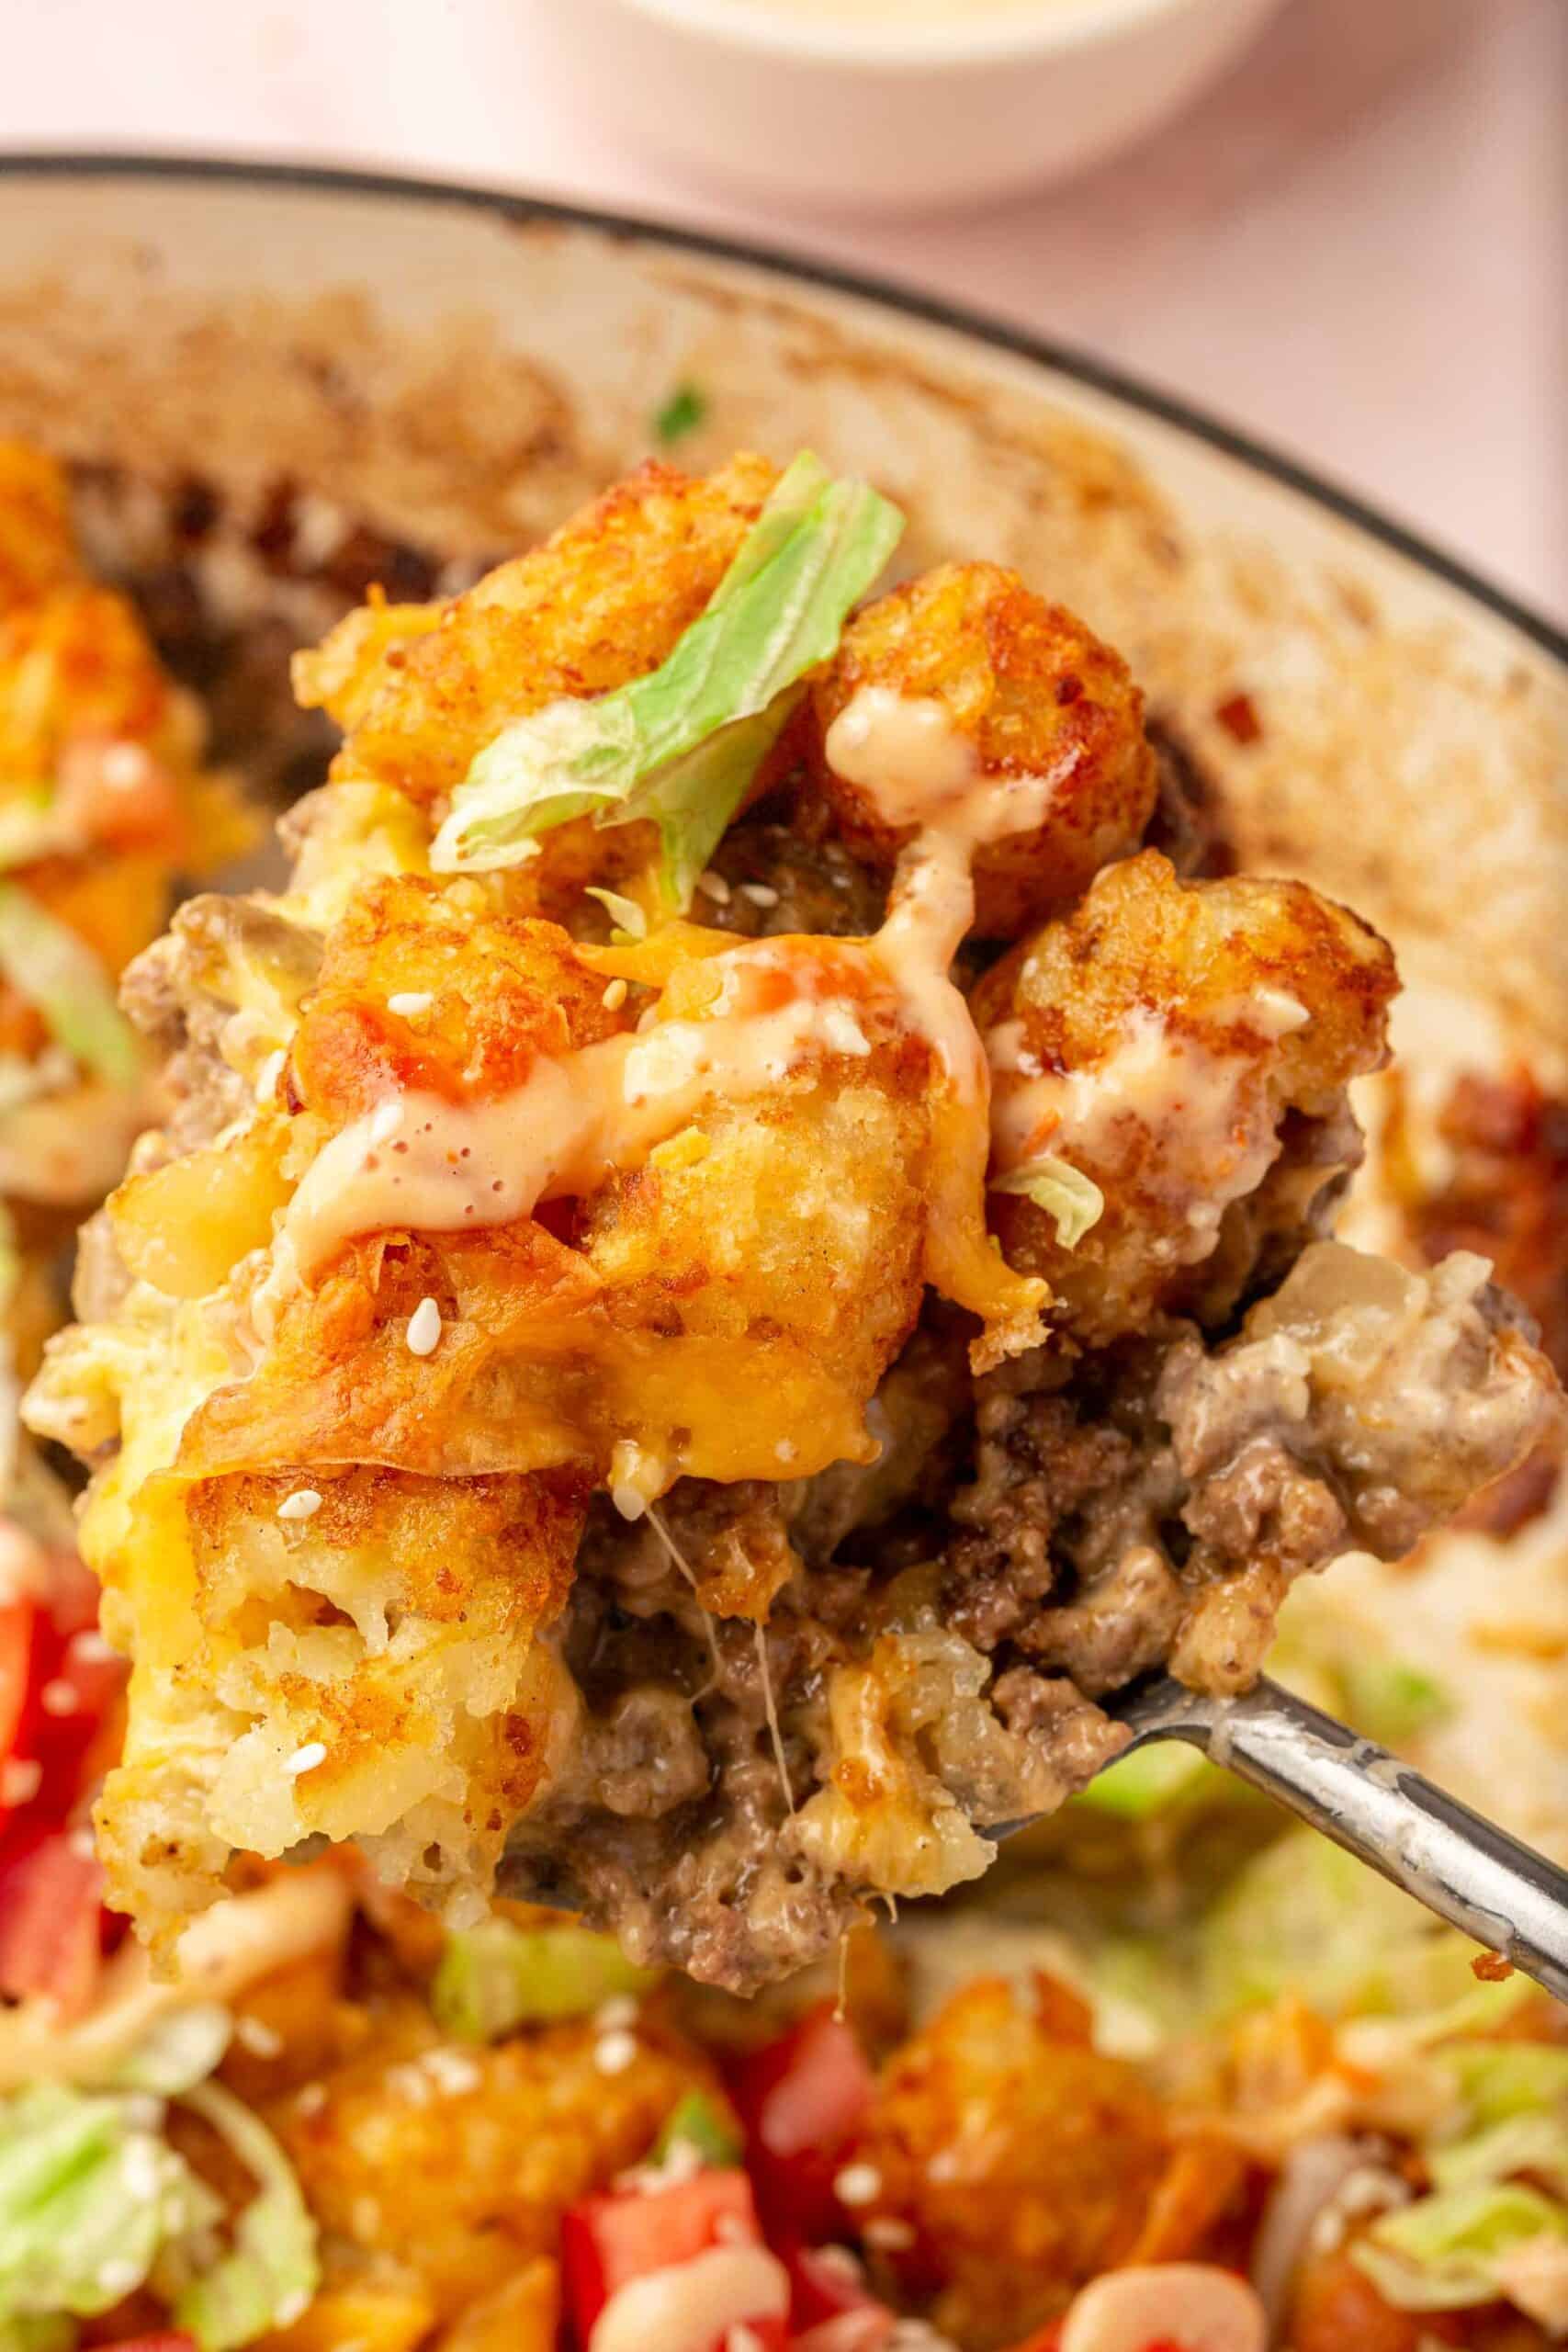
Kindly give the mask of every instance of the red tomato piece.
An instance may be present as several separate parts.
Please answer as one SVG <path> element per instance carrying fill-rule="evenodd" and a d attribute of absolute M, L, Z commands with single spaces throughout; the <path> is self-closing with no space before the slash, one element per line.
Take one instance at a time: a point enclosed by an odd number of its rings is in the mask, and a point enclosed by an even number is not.
<path fill-rule="evenodd" d="M 751 2183 L 739 2169 L 707 2168 L 665 2188 L 615 2189 L 589 2196 L 566 2211 L 562 2225 L 561 2256 L 566 2301 L 580 2343 L 585 2346 L 600 2312 L 615 2290 L 636 2278 L 681 2265 L 718 2244 L 762 2244 Z M 753 2329 L 773 2352 L 763 2322 Z"/>
<path fill-rule="evenodd" d="M 38 1836 L 30 1844 L 9 1855 L 0 1874 L 0 1993 L 16 1999 L 38 1995 L 53 2000 L 64 2019 L 81 2014 L 90 2003 L 100 1969 L 102 1872 L 95 1855 L 79 1851 L 70 1834 L 55 1831 Z"/>
<path fill-rule="evenodd" d="M 30 1599 L 18 1599 L 0 1608 L 0 1762 L 14 1757 L 23 1727 L 32 1676 L 32 1659 L 38 1611 Z"/>
<path fill-rule="evenodd" d="M 774 2233 L 793 2243 L 820 2241 L 842 2233 L 846 2224 L 833 2185 L 843 2154 L 869 2108 L 874 2087 L 872 2072 L 852 2028 L 825 2003 L 804 2016 L 785 2037 L 740 2061 L 730 2081 L 731 2097 L 747 2132 L 748 2158 L 762 2212 Z"/>
<path fill-rule="evenodd" d="M 123 2339 L 103 2348 L 103 2352 L 198 2352 L 195 2340 L 185 2333 L 161 2333 L 130 2339 Z"/>

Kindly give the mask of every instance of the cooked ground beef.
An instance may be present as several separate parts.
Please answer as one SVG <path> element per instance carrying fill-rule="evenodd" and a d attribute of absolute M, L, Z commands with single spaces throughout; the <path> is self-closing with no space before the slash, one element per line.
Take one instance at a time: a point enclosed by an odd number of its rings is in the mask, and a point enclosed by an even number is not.
<path fill-rule="evenodd" d="M 1332 1244 L 1314 1250 L 1236 1337 L 1213 1340 L 1187 1320 L 1097 1357 L 1044 1348 L 974 1382 L 958 1317 L 928 1319 L 879 1392 L 884 1459 L 868 1471 L 840 1465 L 797 1487 L 676 1486 L 653 1521 L 629 1525 L 596 1503 L 561 1640 L 588 1711 L 571 1783 L 518 1827 L 507 1863 L 510 1892 L 569 1905 L 616 1928 L 632 1950 L 742 1990 L 826 1951 L 855 1906 L 846 1882 L 825 1874 L 794 1847 L 791 1815 L 832 1766 L 825 1714 L 828 1669 L 863 1654 L 911 1579 L 928 1578 L 941 1623 L 991 1662 L 990 1735 L 943 1755 L 944 1777 L 981 1829 L 1050 1807 L 1118 1753 L 1125 1736 L 1094 1702 L 1170 1658 L 1195 1685 L 1238 1690 L 1257 1673 L 1288 1584 L 1354 1545 L 1397 1557 L 1553 1413 L 1519 1319 L 1473 1260 L 1456 1260 L 1427 1284 Z M 702 1606 L 743 1606 L 748 1572 L 758 1606 L 773 1593 L 766 1632 Z"/>

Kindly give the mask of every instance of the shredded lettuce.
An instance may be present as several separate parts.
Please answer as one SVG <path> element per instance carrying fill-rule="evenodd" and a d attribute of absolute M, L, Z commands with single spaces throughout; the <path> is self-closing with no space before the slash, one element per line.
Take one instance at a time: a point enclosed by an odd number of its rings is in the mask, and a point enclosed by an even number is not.
<path fill-rule="evenodd" d="M 1117 1760 L 1097 1775 L 1082 1792 L 1077 1803 L 1124 1821 L 1135 1823 L 1150 1820 L 1190 1798 L 1206 1793 L 1220 1771 L 1197 1749 L 1173 1740 L 1144 1747 Z"/>
<path fill-rule="evenodd" d="M 526 2024 L 583 2016 L 612 1996 L 640 1994 L 658 1981 L 657 1973 L 640 1969 L 626 1960 L 613 1939 L 568 1923 L 527 1929 L 498 1917 L 450 1934 L 432 1985 L 432 2009 L 443 2030 L 469 2041 L 489 2041 Z"/>
<path fill-rule="evenodd" d="M 610 915 L 619 933 L 626 941 L 635 943 L 648 936 L 648 920 L 645 910 L 637 901 L 605 888 L 587 885 L 585 894 L 600 902 Z"/>
<path fill-rule="evenodd" d="M 1352 1725 L 1381 1743 L 1397 1747 L 1424 1730 L 1448 1719 L 1454 1712 L 1455 1700 L 1446 1686 L 1422 1669 L 1399 1659 L 1347 1657 L 1338 1664 L 1337 1674 L 1343 1691 L 1342 1712 Z"/>
<path fill-rule="evenodd" d="M 25 865 L 60 851 L 79 846 L 62 825 L 53 791 L 46 785 L 36 785 L 11 791 L 0 803 L 0 872 Z"/>
<path fill-rule="evenodd" d="M 655 2166 L 665 2162 L 677 2148 L 692 2149 L 705 2165 L 725 2168 L 736 2166 L 741 2162 L 742 2147 L 730 2120 L 716 2102 L 705 2093 L 694 2090 L 685 2094 L 670 2114 L 651 2154 Z"/>
<path fill-rule="evenodd" d="M 862 481 L 831 478 L 817 458 L 803 454 L 786 469 L 705 611 L 658 669 L 593 701 L 560 700 L 509 727 L 475 758 L 432 847 L 435 871 L 502 868 L 532 855 L 539 833 L 585 814 L 604 825 L 649 818 L 660 827 L 664 854 L 661 886 L 667 904 L 680 911 L 784 719 L 800 682 L 835 650 L 847 615 L 878 576 L 902 533 L 904 517 Z"/>
<path fill-rule="evenodd" d="M 218 2131 L 259 2185 L 259 2193 L 238 2216 L 231 2251 L 179 2291 L 175 2302 L 175 2324 L 194 2335 L 201 2352 L 230 2352 L 268 2331 L 290 2325 L 304 2312 L 320 2280 L 317 2232 L 293 2172 L 278 2143 L 250 2109 L 214 2082 L 189 2089 L 185 2101 Z"/>
<path fill-rule="evenodd" d="M 1102 1216 L 1105 1205 L 1103 1193 L 1089 1177 L 1060 1158 L 1047 1153 L 1006 1174 L 990 1180 L 991 1190 L 1027 1196 L 1054 1218 L 1059 1246 L 1072 1250 Z"/>
<path fill-rule="evenodd" d="M 676 385 L 668 398 L 656 412 L 653 420 L 653 434 L 661 446 L 669 447 L 686 437 L 702 424 L 707 413 L 708 401 L 701 388 L 689 381 L 682 381 Z"/>
<path fill-rule="evenodd" d="M 0 2316 L 0 2352 L 71 2352 L 76 2341 L 77 2332 L 73 2321 L 63 2314 L 28 2314 L 12 2317 Z"/>
<path fill-rule="evenodd" d="M 1428 2163 L 1435 2187 L 1442 2190 L 1527 2177 L 1568 2199 L 1568 2122 L 1562 2114 L 1538 2109 L 1533 2112 L 1519 2112 L 1459 2141 L 1429 2151 Z M 1513 2045 L 1522 2052 L 1532 2045 Z"/>
<path fill-rule="evenodd" d="M 1351 2257 L 1394 2308 L 1415 2311 L 1454 2310 L 1489 2301 L 1506 2292 L 1498 2266 L 1523 2245 L 1542 2243 L 1568 2244 L 1568 2211 L 1529 2187 L 1510 2183 L 1460 2188 L 1438 2192 L 1379 2218 L 1350 2248 Z"/>
<path fill-rule="evenodd" d="M 1529 2041 L 1451 2041 L 1441 2052 L 1442 2064 L 1454 2076 L 1471 2119 L 1476 2126 L 1486 2127 L 1568 2100 L 1568 2047 Z"/>
<path fill-rule="evenodd" d="M 229 2011 L 218 2004 L 199 2003 L 175 2007 L 155 2022 L 118 2064 L 111 2087 L 172 2097 L 186 2093 L 213 2072 L 224 2055 L 233 2025 Z"/>
<path fill-rule="evenodd" d="M 219 2219 L 220 2203 L 160 2135 L 161 2109 L 136 2097 L 85 2094 L 59 2086 L 39 2083 L 0 2104 L 0 2316 L 17 2322 L 64 2315 L 89 2316 L 108 2309 L 143 2282 L 163 2248 Z"/>
<path fill-rule="evenodd" d="M 140 1055 L 134 1035 L 119 1011 L 102 967 L 80 939 L 18 885 L 0 879 L 0 971 L 42 1015 L 57 1040 L 83 1065 L 113 1084 L 130 1084 L 140 1067 Z"/>
<path fill-rule="evenodd" d="M 1300 1831 L 1283 1837 L 1241 1871 L 1205 1919 L 1202 1931 L 1204 1977 L 1211 2013 L 1221 2018 L 1292 1992 L 1330 2017 L 1411 2017 L 1450 2031 L 1472 2031 L 1517 2001 L 1513 1984 L 1478 1985 L 1470 1968 L 1475 1947 L 1456 1931 L 1443 1927 L 1413 1900 L 1314 1831 Z"/>

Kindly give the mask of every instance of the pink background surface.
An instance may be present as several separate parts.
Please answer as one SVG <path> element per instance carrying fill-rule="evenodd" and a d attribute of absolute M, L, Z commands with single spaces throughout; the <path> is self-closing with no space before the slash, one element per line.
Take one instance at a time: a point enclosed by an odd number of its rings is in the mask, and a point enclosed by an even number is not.
<path fill-rule="evenodd" d="M 1563 0 L 1293 0 L 1229 78 L 1154 141 L 1079 182 L 980 212 L 892 222 L 805 217 L 694 184 L 671 164 L 625 149 L 583 113 L 563 111 L 536 55 L 537 12 L 566 0 L 8 0 L 0 139 L 6 146 L 144 145 L 355 161 L 483 179 L 744 232 L 901 277 L 1098 353 L 1207 407 L 1335 475 L 1540 607 L 1568 610 L 1568 8 Z"/>

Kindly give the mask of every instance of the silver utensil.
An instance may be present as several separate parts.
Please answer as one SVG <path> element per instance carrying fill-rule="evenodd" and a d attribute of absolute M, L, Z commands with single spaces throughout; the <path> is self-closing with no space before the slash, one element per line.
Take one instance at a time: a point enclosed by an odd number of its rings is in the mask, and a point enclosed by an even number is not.
<path fill-rule="evenodd" d="M 1243 1697 L 1215 1698 L 1194 1692 L 1162 1675 L 1100 1702 L 1134 1733 L 1132 1749 L 1163 1739 L 1181 1739 L 1289 1809 L 1484 1947 L 1511 1962 L 1560 2000 L 1568 2000 L 1568 1872 L 1433 1783 L 1386 1750 L 1265 1679 Z"/>

